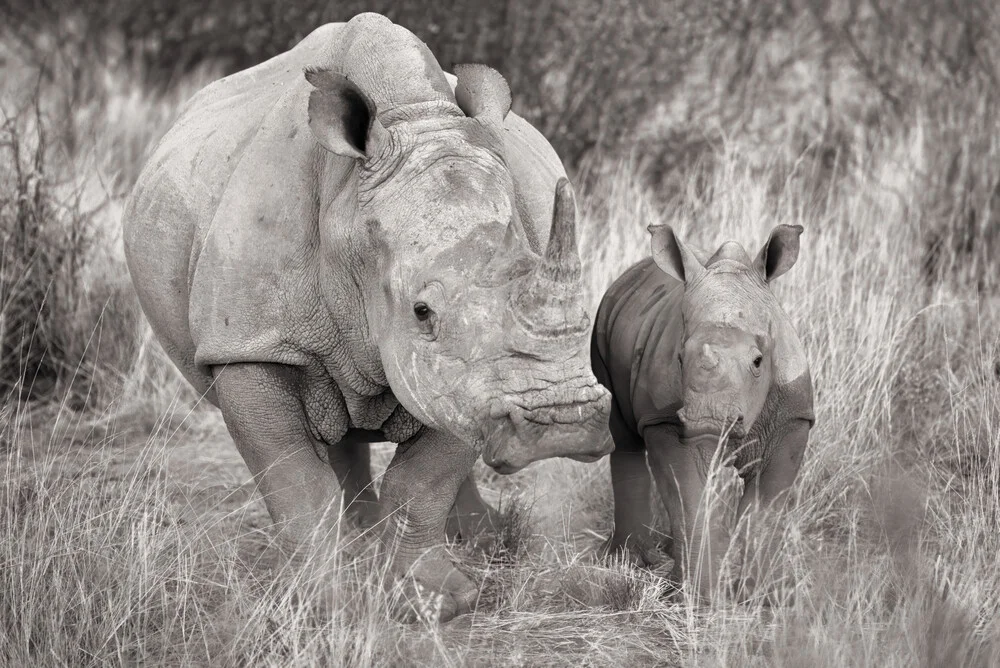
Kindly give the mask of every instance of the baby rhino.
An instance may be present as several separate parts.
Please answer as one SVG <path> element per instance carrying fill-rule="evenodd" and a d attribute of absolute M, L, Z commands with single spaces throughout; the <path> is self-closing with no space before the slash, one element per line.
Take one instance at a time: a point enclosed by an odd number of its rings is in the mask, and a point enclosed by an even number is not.
<path fill-rule="evenodd" d="M 735 465 L 745 484 L 736 518 L 749 511 L 749 532 L 763 532 L 757 511 L 779 503 L 797 475 L 814 418 L 811 381 L 805 353 L 794 328 L 770 289 L 770 283 L 790 269 L 797 259 L 801 226 L 779 225 L 754 259 L 737 242 L 726 242 L 711 256 L 681 242 L 669 226 L 651 226 L 653 255 L 628 269 L 607 291 L 600 306 L 592 338 L 592 363 L 597 379 L 613 393 L 610 427 L 616 445 L 610 461 L 615 509 L 615 529 L 606 546 L 609 552 L 625 552 L 633 560 L 649 566 L 661 560 L 650 534 L 650 472 L 669 516 L 672 533 L 673 580 L 679 583 L 686 568 L 700 595 L 710 598 L 728 542 L 728 532 L 705 511 L 706 479 L 714 455 Z M 772 539 L 749 541 L 758 546 L 744 568 L 746 587 L 763 574 L 757 569 L 774 568 L 770 561 L 774 548 Z"/>

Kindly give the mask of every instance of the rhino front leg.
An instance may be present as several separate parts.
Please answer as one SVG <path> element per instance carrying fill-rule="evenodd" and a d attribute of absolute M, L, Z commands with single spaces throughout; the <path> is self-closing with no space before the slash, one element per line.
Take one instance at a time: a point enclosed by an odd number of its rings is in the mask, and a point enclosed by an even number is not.
<path fill-rule="evenodd" d="M 344 439 L 334 445 L 328 446 L 327 450 L 330 463 L 336 474 L 343 492 L 344 511 L 361 529 L 366 530 L 375 526 L 379 518 L 378 500 L 373 488 L 370 459 L 370 443 L 383 440 L 380 433 L 360 430 L 349 430 Z"/>
<path fill-rule="evenodd" d="M 656 425 L 645 429 L 645 441 L 656 486 L 669 514 L 673 541 L 671 551 L 674 562 L 670 578 L 677 583 L 682 583 L 685 573 L 700 597 L 710 599 L 717 584 L 721 561 L 727 549 L 729 537 L 724 525 L 724 513 L 712 499 L 706 484 L 712 460 L 718 445 L 718 439 L 714 437 L 681 440 L 674 429 L 665 425 Z"/>
<path fill-rule="evenodd" d="M 279 531 L 279 542 L 294 553 L 332 527 L 337 518 L 339 505 L 336 501 L 337 481 L 333 471 L 317 455 L 298 394 L 299 372 L 292 367 L 270 364 L 234 364 L 213 369 L 218 403 L 237 448 L 253 476 L 271 517 Z"/>
<path fill-rule="evenodd" d="M 445 433 L 427 429 L 399 447 L 383 478 L 380 503 L 383 519 L 383 543 L 391 560 L 391 572 L 398 578 L 404 578 L 403 591 L 408 603 L 400 613 L 406 620 L 424 614 L 433 603 L 433 598 L 440 597 L 439 620 L 444 621 L 472 609 L 478 597 L 478 587 L 451 563 L 444 546 L 446 522 L 463 483 L 468 478 L 479 455 L 474 448 Z"/>
<path fill-rule="evenodd" d="M 652 480 L 647 463 L 645 446 L 640 439 L 615 433 L 615 450 L 609 455 L 614 503 L 614 526 L 612 535 L 602 547 L 602 555 L 606 557 L 620 555 L 639 566 L 656 566 L 662 562 L 663 558 L 651 533 L 652 515 L 650 503 Z"/>
<path fill-rule="evenodd" d="M 779 585 L 783 584 L 785 575 L 777 556 L 780 550 L 782 536 L 781 525 L 774 521 L 784 504 L 789 489 L 797 476 L 808 441 L 810 423 L 805 420 L 797 420 L 785 430 L 784 434 L 771 450 L 769 456 L 759 471 L 745 480 L 744 490 L 737 512 L 737 521 L 745 519 L 740 525 L 749 544 L 747 552 L 748 562 L 744 566 L 743 582 L 737 584 L 745 589 L 744 594 L 749 594 L 758 584 L 766 579 Z"/>
<path fill-rule="evenodd" d="M 461 483 L 455 503 L 450 511 L 446 527 L 446 534 L 450 540 L 462 539 L 478 550 L 489 552 L 493 550 L 496 542 L 500 519 L 497 511 L 482 498 L 473 474 L 471 474 Z"/>

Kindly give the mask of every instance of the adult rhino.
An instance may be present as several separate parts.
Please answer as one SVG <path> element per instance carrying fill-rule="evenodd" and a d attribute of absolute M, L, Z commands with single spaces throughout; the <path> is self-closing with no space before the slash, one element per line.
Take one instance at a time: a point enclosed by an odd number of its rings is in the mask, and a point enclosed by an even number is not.
<path fill-rule="evenodd" d="M 699 595 L 710 597 L 729 538 L 722 523 L 706 515 L 706 483 L 711 462 L 717 455 L 735 465 L 745 485 L 737 510 L 737 517 L 778 505 L 796 477 L 814 420 L 811 378 L 806 355 L 794 327 L 770 289 L 770 283 L 790 269 L 798 258 L 800 226 L 780 225 L 753 260 L 739 243 L 729 241 L 711 255 L 685 245 L 668 226 L 651 226 L 652 256 L 629 268 L 607 291 L 599 307 L 592 338 L 592 364 L 599 381 L 613 392 L 610 426 L 616 448 L 610 457 L 616 524 L 604 550 L 625 553 L 632 561 L 649 566 L 661 560 L 650 531 L 651 515 L 649 503 L 652 480 L 666 508 L 672 531 L 673 580 L 679 583 L 687 566 Z M 748 531 L 761 547 L 745 567 L 747 586 L 778 565 L 773 563 L 774 533 L 761 537 L 752 534 L 765 531 L 758 512 L 751 513 Z"/>
<path fill-rule="evenodd" d="M 587 354 L 588 318 L 582 302 L 573 195 L 558 157 L 540 134 L 510 110 L 510 92 L 500 74 L 484 66 L 463 66 L 450 78 L 416 36 L 379 15 L 363 13 L 345 24 L 325 24 L 284 55 L 211 84 L 193 98 L 151 156 L 136 185 L 124 215 L 126 257 L 140 302 L 161 344 L 190 383 L 219 409 L 286 542 L 298 547 L 339 507 L 335 493 L 339 479 L 348 511 L 364 523 L 381 522 L 393 573 L 441 594 L 442 619 L 472 608 L 478 588 L 450 563 L 442 546 L 447 520 L 467 537 L 489 512 L 470 474 L 479 456 L 500 473 L 511 473 L 538 459 L 560 456 L 589 461 L 609 453 L 609 393 L 594 379 Z M 399 443 L 377 499 L 371 488 L 368 442 Z"/>

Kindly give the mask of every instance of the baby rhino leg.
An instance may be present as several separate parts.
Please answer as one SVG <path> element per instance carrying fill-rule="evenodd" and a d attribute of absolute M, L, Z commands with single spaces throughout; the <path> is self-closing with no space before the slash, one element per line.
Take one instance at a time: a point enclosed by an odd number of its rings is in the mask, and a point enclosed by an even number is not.
<path fill-rule="evenodd" d="M 611 419 L 611 429 L 616 447 L 610 456 L 610 462 L 614 507 L 614 528 L 612 534 L 601 547 L 602 557 L 620 556 L 637 565 L 655 567 L 664 560 L 651 531 L 652 513 L 650 498 L 652 479 L 647 465 L 645 444 L 642 439 L 626 430 L 620 419 L 617 408 L 613 407 Z"/>

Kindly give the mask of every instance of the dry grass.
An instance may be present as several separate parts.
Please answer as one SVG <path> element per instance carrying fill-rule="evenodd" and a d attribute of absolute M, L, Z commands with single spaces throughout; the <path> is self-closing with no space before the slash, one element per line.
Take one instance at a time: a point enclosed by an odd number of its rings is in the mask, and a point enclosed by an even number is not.
<path fill-rule="evenodd" d="M 1000 298 L 977 288 L 977 277 L 949 273 L 928 283 L 924 271 L 928 235 L 943 229 L 928 211 L 927 174 L 935 175 L 940 129 L 925 115 L 895 129 L 844 139 L 852 157 L 819 174 L 808 157 L 786 157 L 800 127 L 789 126 L 781 150 L 751 146 L 737 138 L 720 142 L 706 161 L 675 172 L 670 202 L 657 200 L 628 161 L 606 169 L 582 199 L 581 239 L 591 305 L 622 270 L 647 252 L 646 224 L 668 221 L 694 242 L 709 246 L 733 237 L 755 250 L 776 223 L 804 225 L 800 263 L 776 284 L 779 296 L 803 336 L 816 384 L 817 420 L 790 514 L 781 523 L 784 562 L 795 576 L 794 605 L 769 610 L 759 601 L 698 606 L 666 597 L 662 573 L 594 562 L 592 550 L 611 527 L 611 497 L 607 465 L 549 461 L 506 479 L 481 470 L 484 493 L 505 505 L 507 561 L 493 564 L 457 545 L 454 556 L 482 586 L 480 610 L 446 624 L 401 625 L 388 621 L 383 570 L 366 536 L 343 535 L 335 550 L 289 566 L 271 544 L 271 525 L 216 412 L 199 405 L 137 319 L 121 263 L 117 210 L 147 147 L 174 115 L 185 92 L 148 96 L 131 79 L 109 76 L 105 89 L 70 117 L 87 147 L 56 161 L 72 188 L 91 194 L 102 208 L 92 221 L 95 237 L 83 276 L 96 307 L 76 310 L 71 331 L 98 331 L 93 312 L 115 321 L 108 361 L 86 377 L 100 398 L 82 413 L 62 404 L 4 404 L 0 430 L 0 665 L 407 665 L 988 666 L 1000 663 L 1000 574 L 995 567 L 1000 548 L 1000 390 L 996 369 L 1000 340 Z M 996 147 L 957 140 L 968 174 L 995 168 Z M 965 124 L 985 136 L 997 121 L 983 109 Z M 383 467 L 391 452 L 380 445 L 375 459 Z M 981 270 L 1000 272 L 996 261 Z"/>

